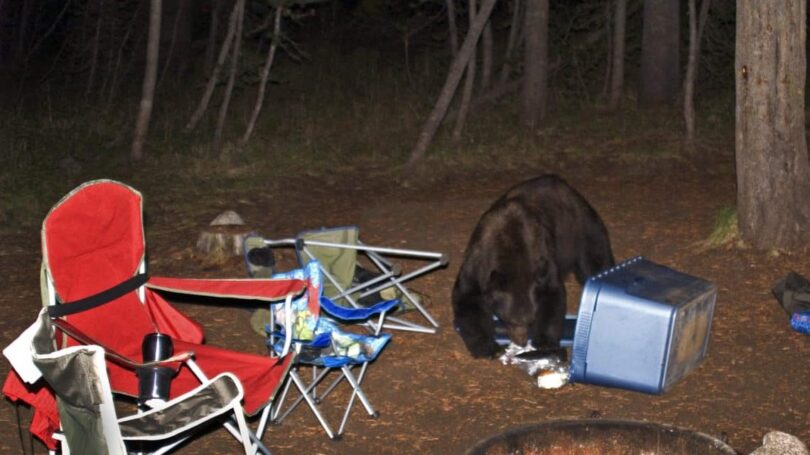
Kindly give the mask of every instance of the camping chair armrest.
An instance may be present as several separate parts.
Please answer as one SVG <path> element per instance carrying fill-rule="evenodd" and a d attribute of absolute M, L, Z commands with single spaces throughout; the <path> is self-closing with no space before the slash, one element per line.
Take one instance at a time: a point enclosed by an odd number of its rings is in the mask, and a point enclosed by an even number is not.
<path fill-rule="evenodd" d="M 135 361 L 117 352 L 108 346 L 87 335 L 64 319 L 51 319 L 51 323 L 58 328 L 68 336 L 85 345 L 97 345 L 103 348 L 105 352 L 105 357 L 111 361 L 127 369 L 134 370 L 144 367 L 165 366 L 174 368 L 174 364 L 184 362 L 193 357 L 194 353 L 190 351 L 183 352 L 163 360 L 147 362 L 144 363 Z"/>
<path fill-rule="evenodd" d="M 231 373 L 224 373 L 204 382 L 198 387 L 152 409 L 145 412 L 118 419 L 123 439 L 128 440 L 139 440 L 143 441 L 167 439 L 180 434 L 211 419 L 215 418 L 233 409 L 237 412 L 243 412 L 240 404 L 244 393 L 241 385 L 236 377 Z"/>
<path fill-rule="evenodd" d="M 390 310 L 400 304 L 400 299 L 389 300 L 380 302 L 372 306 L 361 308 L 353 308 L 341 306 L 336 304 L 326 297 L 320 297 L 321 308 L 331 315 L 341 320 L 352 321 L 366 320 L 374 316 Z"/>
<path fill-rule="evenodd" d="M 306 281 L 293 279 L 199 279 L 183 278 L 151 277 L 146 286 L 150 289 L 190 295 L 275 302 L 283 300 L 289 296 L 295 296 L 301 293 L 307 286 Z"/>

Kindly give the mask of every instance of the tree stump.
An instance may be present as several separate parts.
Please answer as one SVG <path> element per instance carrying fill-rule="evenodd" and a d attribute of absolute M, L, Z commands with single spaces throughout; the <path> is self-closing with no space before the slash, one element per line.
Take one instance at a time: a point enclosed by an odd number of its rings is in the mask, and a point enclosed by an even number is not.
<path fill-rule="evenodd" d="M 229 210 L 217 216 L 209 225 L 207 229 L 200 233 L 196 245 L 197 250 L 204 255 L 206 262 L 215 264 L 224 262 L 234 256 L 242 256 L 244 239 L 250 231 L 246 226 L 242 218 L 235 211 Z"/>

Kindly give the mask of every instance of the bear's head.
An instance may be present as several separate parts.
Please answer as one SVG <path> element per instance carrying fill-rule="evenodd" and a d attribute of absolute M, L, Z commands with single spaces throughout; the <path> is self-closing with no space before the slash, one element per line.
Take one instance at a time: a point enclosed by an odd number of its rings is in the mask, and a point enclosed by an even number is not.
<path fill-rule="evenodd" d="M 509 339 L 514 343 L 520 346 L 525 346 L 529 340 L 529 329 L 534 322 L 536 312 L 534 307 L 534 303 L 531 297 L 532 280 L 524 274 L 517 273 L 509 276 L 497 270 L 493 270 L 490 274 L 489 281 L 484 294 L 485 305 L 492 309 L 495 316 L 504 324 Z"/>

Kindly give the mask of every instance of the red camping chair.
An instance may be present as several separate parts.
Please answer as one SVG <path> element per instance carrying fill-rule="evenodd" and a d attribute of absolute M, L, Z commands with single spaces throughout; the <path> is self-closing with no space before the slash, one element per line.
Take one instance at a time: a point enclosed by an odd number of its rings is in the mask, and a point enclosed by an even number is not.
<path fill-rule="evenodd" d="M 207 280 L 146 277 L 144 255 L 145 246 L 142 219 L 142 199 L 140 193 L 128 186 L 114 181 L 101 180 L 88 182 L 71 192 L 52 208 L 44 221 L 42 231 L 44 287 L 48 295 L 50 315 L 67 321 L 86 336 L 131 359 L 142 360 L 141 343 L 146 334 L 158 332 L 172 336 L 175 352 L 194 352 L 194 359 L 183 364 L 172 380 L 170 399 L 196 388 L 202 380 L 226 372 L 234 373 L 244 387 L 244 410 L 249 415 L 256 414 L 271 402 L 289 369 L 291 356 L 273 357 L 231 351 L 201 344 L 204 338 L 203 327 L 173 307 L 160 295 L 161 291 L 189 294 L 277 302 L 299 294 L 308 286 L 304 280 L 245 280 L 241 279 Z M 35 417 L 31 430 L 52 448 L 57 444 L 50 436 L 59 428 L 52 393 L 40 383 L 27 384 L 12 370 L 2 390 L 12 400 L 21 400 L 34 407 Z M 138 396 L 138 379 L 134 372 L 108 360 L 107 366 L 112 391 L 131 396 Z M 63 334 L 59 348 L 81 343 Z"/>

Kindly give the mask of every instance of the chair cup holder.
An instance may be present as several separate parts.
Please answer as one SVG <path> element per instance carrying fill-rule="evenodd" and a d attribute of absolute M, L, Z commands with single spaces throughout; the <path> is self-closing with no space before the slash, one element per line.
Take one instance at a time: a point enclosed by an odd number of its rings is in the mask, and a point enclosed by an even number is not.
<path fill-rule="evenodd" d="M 174 369 L 166 367 L 144 367 L 137 369 L 138 383 L 139 390 L 138 399 L 138 404 L 143 405 L 152 400 L 168 401 L 170 389 L 171 380 L 175 373 Z"/>
<path fill-rule="evenodd" d="M 138 404 L 143 405 L 152 400 L 168 401 L 171 380 L 176 372 L 173 368 L 162 366 L 147 366 L 138 368 L 136 372 L 138 379 Z M 173 352 L 173 344 L 171 338 L 165 334 L 151 333 L 144 337 L 142 345 L 143 362 L 150 362 L 164 360 L 172 356 Z"/>

